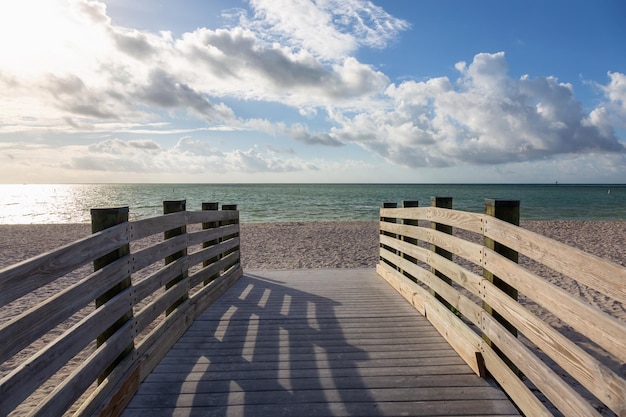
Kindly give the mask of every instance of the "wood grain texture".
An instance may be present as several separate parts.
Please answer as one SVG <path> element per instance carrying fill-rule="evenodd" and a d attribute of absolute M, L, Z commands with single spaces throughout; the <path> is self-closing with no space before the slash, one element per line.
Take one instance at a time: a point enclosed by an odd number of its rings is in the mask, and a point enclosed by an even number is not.
<path fill-rule="evenodd" d="M 552 239 L 489 217 L 485 222 L 485 235 L 541 263 L 558 272 L 563 274 L 626 305 L 626 268 L 578 249 L 574 248 Z"/>
<path fill-rule="evenodd" d="M 0 306 L 4 305 L 86 264 L 112 251 L 129 242 L 129 224 L 121 224 L 51 251 L 11 266 L 0 271 Z"/>
<path fill-rule="evenodd" d="M 625 363 L 626 361 L 626 326 L 621 322 L 555 285 L 548 282 L 516 264 L 499 256 L 495 252 L 485 249 L 485 267 L 504 281 L 511 285 L 581 333 L 589 338 Z"/>
<path fill-rule="evenodd" d="M 248 271 L 208 309 L 199 316 L 142 384 L 122 416 L 193 415 L 332 415 L 337 416 L 434 415 L 519 415 L 501 391 L 475 375 L 430 324 L 370 269 L 366 270 L 328 270 Z"/>

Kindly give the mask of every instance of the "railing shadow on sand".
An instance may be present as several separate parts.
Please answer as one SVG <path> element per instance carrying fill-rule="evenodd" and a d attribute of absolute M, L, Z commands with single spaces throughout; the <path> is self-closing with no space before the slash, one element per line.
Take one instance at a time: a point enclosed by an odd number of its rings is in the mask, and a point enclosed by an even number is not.
<path fill-rule="evenodd" d="M 561 276 L 626 307 L 626 268 L 519 227 L 519 201 L 485 199 L 485 214 L 452 210 L 452 198 L 432 197 L 430 207 L 420 207 L 416 201 L 406 201 L 400 209 L 396 203 L 385 203 L 380 211 L 380 260 L 376 270 L 434 325 L 477 374 L 492 376 L 526 416 L 599 416 L 608 409 L 620 417 L 626 415 L 626 382 L 623 375 L 626 358 L 626 323 L 545 279 L 538 270 Z M 563 325 L 553 326 L 544 320 L 545 313 L 555 318 Z M 517 263 L 522 256 L 523 264 Z"/>
<path fill-rule="evenodd" d="M 6 268 L 0 271 L 0 416 L 19 411 L 34 416 L 62 415 L 69 410 L 80 415 L 117 415 L 143 380 L 196 318 L 242 275 L 239 248 L 239 213 L 234 205 L 224 205 L 218 211 L 218 203 L 203 203 L 201 211 L 186 211 L 185 200 L 164 202 L 164 216 L 128 222 L 128 207 L 92 210 L 92 235 L 60 248 Z"/>

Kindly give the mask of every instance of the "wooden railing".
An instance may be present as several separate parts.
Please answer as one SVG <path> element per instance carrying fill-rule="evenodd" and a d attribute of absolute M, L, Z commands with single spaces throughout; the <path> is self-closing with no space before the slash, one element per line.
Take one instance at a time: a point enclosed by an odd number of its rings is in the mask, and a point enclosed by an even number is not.
<path fill-rule="evenodd" d="M 0 271 L 0 415 L 59 416 L 69 412 L 78 415 L 117 415 L 133 395 L 141 382 L 194 320 L 242 274 L 239 250 L 239 213 L 233 205 L 217 210 L 217 203 L 204 203 L 202 211 L 185 211 L 185 201 L 164 202 L 164 216 L 128 222 L 128 208 L 92 210 L 93 235 Z"/>
<path fill-rule="evenodd" d="M 548 281 L 517 262 L 519 255 L 527 263 L 538 262 L 555 273 L 568 277 L 624 306 L 626 302 L 626 268 L 519 227 L 519 201 L 486 200 L 486 214 L 463 212 L 437 206 L 451 206 L 451 201 L 433 198 L 431 207 L 392 208 L 394 204 L 385 204 L 380 211 L 380 261 L 376 270 L 434 325 L 477 374 L 492 376 L 524 414 L 531 417 L 557 415 L 589 417 L 601 415 L 601 410 L 609 409 L 618 416 L 626 416 L 626 382 L 623 375 L 626 358 L 626 323 Z M 576 333 L 575 341 L 565 336 L 569 334 L 551 326 L 525 306 L 528 299 L 557 318 Z M 592 352 L 602 352 L 602 361 Z M 607 361 L 618 366 L 606 366 Z M 518 293 L 524 297 L 518 302 Z"/>

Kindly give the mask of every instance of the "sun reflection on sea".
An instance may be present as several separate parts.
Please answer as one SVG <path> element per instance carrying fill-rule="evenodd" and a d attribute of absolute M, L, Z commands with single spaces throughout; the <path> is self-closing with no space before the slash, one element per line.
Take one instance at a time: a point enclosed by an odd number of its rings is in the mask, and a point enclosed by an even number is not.
<path fill-rule="evenodd" d="M 0 184 L 0 198 L 2 210 L 1 219 L 1 224 L 38 224 L 61 223 L 83 223 L 89 221 L 89 208 L 81 208 L 81 191 L 80 186 L 68 184 Z"/>

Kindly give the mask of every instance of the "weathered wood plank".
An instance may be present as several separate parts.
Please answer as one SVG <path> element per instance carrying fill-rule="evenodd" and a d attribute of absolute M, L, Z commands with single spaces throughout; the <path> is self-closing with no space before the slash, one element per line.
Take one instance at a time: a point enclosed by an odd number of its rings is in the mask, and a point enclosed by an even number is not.
<path fill-rule="evenodd" d="M 444 224 L 477 233 L 483 233 L 483 225 L 482 220 L 484 216 L 483 214 L 458 211 L 449 209 L 430 207 L 418 207 L 416 208 L 384 208 L 380 209 L 380 217 L 395 218 L 410 220 L 426 220 Z"/>
<path fill-rule="evenodd" d="M 514 287 L 571 326 L 617 357 L 623 362 L 626 362 L 626 328 L 622 323 L 593 306 L 584 302 L 563 289 L 540 278 L 517 264 L 499 256 L 492 251 L 485 249 L 485 267 L 510 285 Z"/>
<path fill-rule="evenodd" d="M 125 223 L 97 233 L 59 248 L 8 267 L 0 271 L 0 306 L 7 304 L 20 297 L 96 259 L 129 242 L 129 225 Z"/>
<path fill-rule="evenodd" d="M 130 231 L 131 241 L 139 240 L 152 235 L 157 234 L 186 225 L 189 214 L 187 211 L 181 211 L 156 217 L 139 220 L 132 222 Z"/>
<path fill-rule="evenodd" d="M 31 415 L 33 417 L 60 416 L 74 404 L 74 403 L 88 388 L 98 377 L 120 354 L 129 344 L 132 340 L 134 333 L 133 325 L 132 321 L 128 321 L 109 338 L 78 367 L 42 401 Z"/>
<path fill-rule="evenodd" d="M 11 320 L 0 325 L 0 363 L 5 361 L 12 356 L 61 323 L 66 319 L 92 301 L 129 274 L 129 260 L 127 258 L 111 264 L 47 299 Z"/>
<path fill-rule="evenodd" d="M 39 386 L 86 346 L 128 310 L 131 298 L 131 292 L 129 288 L 93 312 L 71 328 L 53 342 L 48 345 L 18 367 L 0 381 L 0 396 L 3 400 L 0 404 L 0 415 L 6 415 L 34 391 Z"/>
<path fill-rule="evenodd" d="M 239 230 L 239 224 L 231 224 L 233 225 L 218 226 L 217 228 L 205 229 L 200 231 L 192 232 L 188 232 L 190 245 L 195 245 L 227 236 L 237 233 Z"/>
<path fill-rule="evenodd" d="M 600 417 L 599 413 L 543 362 L 535 356 L 517 339 L 513 336 L 489 314 L 484 313 L 482 323 L 482 330 L 498 347 L 546 396 L 553 404 L 567 416 L 577 416 L 581 417 L 590 416 Z"/>
<path fill-rule="evenodd" d="M 458 413 L 471 411 L 485 415 L 517 415 L 516 410 L 501 391 L 475 375 L 438 332 L 407 303 L 399 302 L 397 292 L 380 280 L 373 270 L 337 271 L 265 271 L 246 274 L 208 309 L 201 314 L 144 381 L 122 416 L 157 415 L 165 410 L 168 415 L 198 414 L 269 415 L 297 406 L 297 415 L 308 414 L 316 407 L 337 411 L 331 415 L 393 415 L 405 413 L 409 415 Z M 412 290 L 407 290 L 408 298 L 413 298 Z"/>
<path fill-rule="evenodd" d="M 497 241 L 541 263 L 558 272 L 563 274 L 626 305 L 626 268 L 591 254 L 564 244 L 555 240 L 493 218 L 485 218 L 485 236 Z"/>

